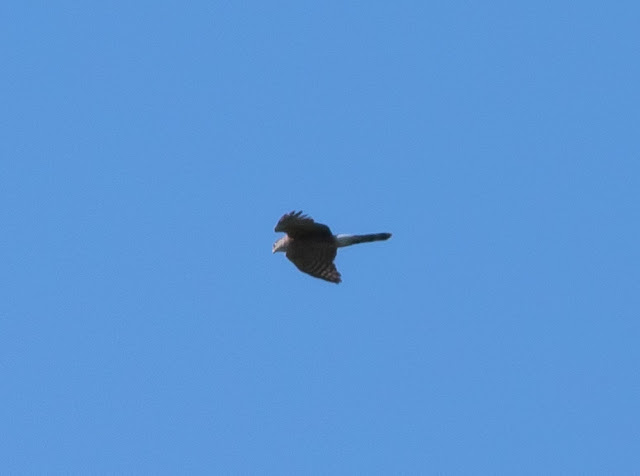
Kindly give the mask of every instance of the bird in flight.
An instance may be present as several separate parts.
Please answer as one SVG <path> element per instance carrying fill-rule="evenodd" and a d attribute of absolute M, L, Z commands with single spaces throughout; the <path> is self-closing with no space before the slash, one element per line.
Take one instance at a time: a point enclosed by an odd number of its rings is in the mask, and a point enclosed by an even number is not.
<path fill-rule="evenodd" d="M 272 252 L 285 252 L 288 259 L 301 271 L 310 275 L 330 282 L 341 283 L 341 276 L 333 262 L 337 254 L 337 248 L 360 243 L 388 240 L 392 233 L 382 233 L 359 235 L 353 235 L 345 234 L 333 235 L 328 225 L 317 223 L 311 218 L 301 212 L 293 211 L 282 216 L 275 227 L 275 232 L 283 232 L 287 234 L 274 243 Z"/>

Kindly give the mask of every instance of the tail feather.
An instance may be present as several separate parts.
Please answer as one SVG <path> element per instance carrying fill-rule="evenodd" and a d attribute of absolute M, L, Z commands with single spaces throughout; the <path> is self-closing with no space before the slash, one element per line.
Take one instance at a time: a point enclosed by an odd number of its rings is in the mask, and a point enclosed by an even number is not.
<path fill-rule="evenodd" d="M 350 235 L 344 234 L 340 235 L 336 235 L 336 240 L 338 248 L 339 247 L 349 246 L 355 244 L 370 242 L 387 240 L 392 236 L 391 233 L 375 233 L 377 234 L 354 235 Z"/>

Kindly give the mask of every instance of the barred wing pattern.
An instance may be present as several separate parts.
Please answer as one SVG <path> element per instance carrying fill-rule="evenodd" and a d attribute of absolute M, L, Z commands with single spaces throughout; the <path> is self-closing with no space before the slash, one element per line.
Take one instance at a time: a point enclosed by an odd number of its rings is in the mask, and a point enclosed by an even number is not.
<path fill-rule="evenodd" d="M 316 277 L 330 282 L 337 283 L 341 283 L 341 276 L 333 262 L 337 253 L 337 248 L 332 241 L 319 241 L 297 240 L 294 239 L 289 246 L 286 253 L 287 258 L 301 271 Z"/>

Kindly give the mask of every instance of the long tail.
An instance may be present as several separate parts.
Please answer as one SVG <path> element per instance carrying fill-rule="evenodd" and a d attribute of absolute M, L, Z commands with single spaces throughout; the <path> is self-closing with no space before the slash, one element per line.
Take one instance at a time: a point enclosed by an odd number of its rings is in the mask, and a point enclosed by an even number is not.
<path fill-rule="evenodd" d="M 392 236 L 391 233 L 375 233 L 377 234 L 354 235 L 350 235 L 346 234 L 336 235 L 336 242 L 338 247 L 350 246 L 350 245 L 368 242 L 388 240 Z"/>

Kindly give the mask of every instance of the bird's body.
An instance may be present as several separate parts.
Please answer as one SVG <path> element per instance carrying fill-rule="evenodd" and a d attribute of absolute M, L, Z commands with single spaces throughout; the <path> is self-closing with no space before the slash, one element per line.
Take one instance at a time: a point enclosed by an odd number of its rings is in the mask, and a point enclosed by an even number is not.
<path fill-rule="evenodd" d="M 275 228 L 275 232 L 285 232 L 286 235 L 273 244 L 273 253 L 280 251 L 285 252 L 287 257 L 300 270 L 315 277 L 336 283 L 341 282 L 341 276 L 333 262 L 337 254 L 337 248 L 361 243 L 386 240 L 391 237 L 391 233 L 383 233 L 360 235 L 351 235 L 345 234 L 333 235 L 328 226 L 314 222 L 314 220 L 300 212 L 291 212 L 283 216 L 278 222 Z"/>

